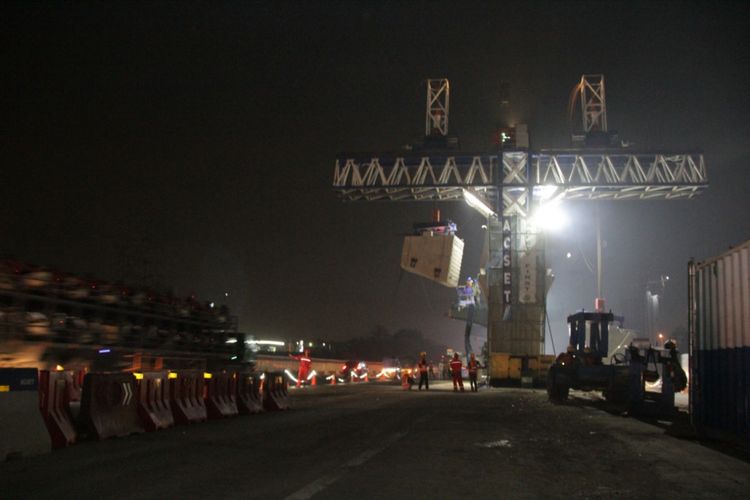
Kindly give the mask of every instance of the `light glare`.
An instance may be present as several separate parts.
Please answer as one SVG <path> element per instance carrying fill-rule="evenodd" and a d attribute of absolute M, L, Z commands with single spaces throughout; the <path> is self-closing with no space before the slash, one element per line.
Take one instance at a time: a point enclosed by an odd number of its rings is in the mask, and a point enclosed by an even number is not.
<path fill-rule="evenodd" d="M 496 216 L 495 212 L 474 194 L 464 188 L 463 190 L 464 199 L 469 206 L 480 212 L 483 216 L 487 218 Z"/>
<path fill-rule="evenodd" d="M 532 217 L 532 223 L 539 228 L 545 231 L 555 232 L 560 231 L 568 225 L 568 217 L 562 209 L 559 203 L 547 203 L 539 206 Z"/>

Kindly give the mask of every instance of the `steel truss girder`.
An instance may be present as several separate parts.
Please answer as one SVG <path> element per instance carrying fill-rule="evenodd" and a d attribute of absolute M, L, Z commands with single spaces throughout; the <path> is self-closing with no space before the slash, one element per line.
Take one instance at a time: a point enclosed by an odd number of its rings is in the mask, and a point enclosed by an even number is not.
<path fill-rule="evenodd" d="M 498 158 L 494 155 L 474 155 L 470 156 L 434 156 L 383 158 L 356 159 L 350 158 L 336 160 L 333 187 L 339 190 L 357 190 L 370 191 L 377 190 L 408 189 L 426 190 L 430 189 L 485 187 L 494 185 L 493 176 Z"/>
<path fill-rule="evenodd" d="M 607 188 L 615 187 L 644 186 L 662 187 L 667 186 L 683 187 L 688 186 L 699 186 L 707 184 L 706 170 L 702 154 L 660 154 L 586 153 L 542 153 L 532 155 L 532 168 L 534 184 L 540 185 L 601 186 Z"/>
<path fill-rule="evenodd" d="M 698 153 L 641 153 L 577 150 L 572 151 L 529 153 L 522 151 L 505 151 L 501 156 L 484 154 L 405 156 L 337 159 L 334 172 L 333 187 L 345 201 L 357 200 L 446 201 L 463 199 L 462 188 L 483 194 L 487 201 L 498 200 L 498 191 L 502 188 L 503 212 L 525 216 L 530 206 L 529 193 L 535 194 L 535 188 L 555 190 L 555 198 L 577 200 L 678 199 L 695 197 L 709 185 L 703 155 Z M 498 182 L 498 166 L 502 164 L 502 181 Z"/>

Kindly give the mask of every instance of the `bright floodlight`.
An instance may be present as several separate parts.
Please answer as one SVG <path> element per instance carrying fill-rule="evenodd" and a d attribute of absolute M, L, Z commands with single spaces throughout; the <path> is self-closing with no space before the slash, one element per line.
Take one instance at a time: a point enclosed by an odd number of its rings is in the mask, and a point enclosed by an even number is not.
<path fill-rule="evenodd" d="M 534 197 L 544 202 L 550 199 L 557 194 L 558 190 L 558 186 L 544 185 L 540 186 L 534 186 Z"/>
<path fill-rule="evenodd" d="M 496 216 L 495 212 L 474 194 L 467 190 L 463 188 L 463 193 L 464 199 L 468 205 L 476 210 L 482 214 L 485 218 L 494 217 Z"/>
<path fill-rule="evenodd" d="M 281 341 L 265 340 L 246 340 L 245 343 L 251 345 L 266 345 L 279 346 L 283 346 L 286 344 L 285 343 Z"/>
<path fill-rule="evenodd" d="M 562 230 L 567 226 L 568 222 L 567 216 L 561 208 L 560 203 L 553 202 L 539 205 L 532 216 L 532 221 L 534 225 L 543 230 L 553 232 Z"/>

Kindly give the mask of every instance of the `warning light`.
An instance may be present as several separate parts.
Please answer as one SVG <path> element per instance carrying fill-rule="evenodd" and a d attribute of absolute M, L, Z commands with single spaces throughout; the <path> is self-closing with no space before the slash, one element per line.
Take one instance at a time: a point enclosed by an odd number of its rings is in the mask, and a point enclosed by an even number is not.
<path fill-rule="evenodd" d="M 212 374 L 207 372 L 205 372 L 204 375 L 204 379 L 210 379 L 212 378 Z"/>
<path fill-rule="evenodd" d="M 55 369 L 57 371 L 64 371 L 64 367 L 63 366 L 58 364 Z"/>
<path fill-rule="evenodd" d="M 144 376 L 143 373 L 135 372 L 133 374 L 136 380 L 142 380 Z"/>
<path fill-rule="evenodd" d="M 178 374 L 174 372 L 170 372 L 168 375 L 168 379 L 176 379 L 178 378 Z"/>

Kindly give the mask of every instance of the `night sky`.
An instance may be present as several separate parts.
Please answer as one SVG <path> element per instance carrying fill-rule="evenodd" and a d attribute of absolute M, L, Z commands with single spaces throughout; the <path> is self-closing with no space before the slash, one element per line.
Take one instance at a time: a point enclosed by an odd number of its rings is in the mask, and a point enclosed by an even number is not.
<path fill-rule="evenodd" d="M 411 328 L 460 348 L 464 324 L 444 318 L 455 292 L 399 271 L 402 237 L 415 221 L 430 220 L 432 203 L 340 203 L 331 187 L 335 157 L 342 151 L 390 151 L 420 139 L 424 125 L 424 79 L 446 77 L 452 82 L 450 128 L 466 151 L 489 150 L 493 127 L 500 125 L 500 81 L 511 82 L 511 121 L 529 123 L 532 148 L 568 146 L 567 99 L 582 73 L 605 74 L 609 127 L 644 150 L 704 150 L 711 188 L 693 200 L 601 203 L 605 256 L 604 294 L 615 313 L 626 313 L 626 326 L 642 327 L 646 283 L 669 274 L 661 320 L 666 332 L 687 324 L 686 263 L 691 256 L 704 260 L 750 238 L 749 102 L 748 2 L 713 2 L 281 2 L 157 3 L 5 2 L 0 8 L 1 115 L 0 254 L 110 280 L 134 277 L 227 304 L 239 315 L 241 329 L 261 337 L 342 339 L 368 334 L 378 323 L 391 330 Z M 549 241 L 547 259 L 557 278 L 549 296 L 549 313 L 558 351 L 565 341 L 564 317 L 577 309 L 594 307 L 595 281 L 581 254 L 593 262 L 595 256 L 594 203 L 569 204 L 573 225 Z M 466 244 L 462 275 L 476 274 L 482 238 L 482 219 L 463 203 L 440 205 L 444 216 L 454 219 Z"/>

